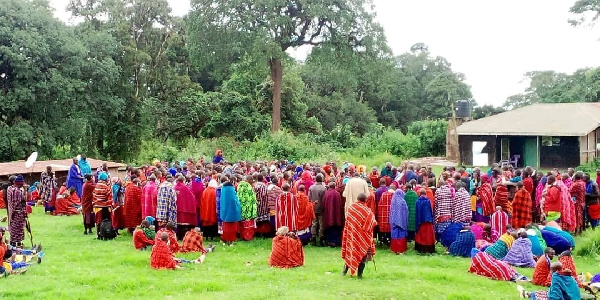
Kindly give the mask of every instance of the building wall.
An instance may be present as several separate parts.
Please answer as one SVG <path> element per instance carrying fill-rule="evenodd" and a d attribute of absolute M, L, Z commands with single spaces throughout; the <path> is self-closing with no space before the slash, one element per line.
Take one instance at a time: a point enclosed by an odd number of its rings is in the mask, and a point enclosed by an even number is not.
<path fill-rule="evenodd" d="M 599 140 L 600 130 L 596 129 L 588 134 L 589 135 L 579 137 L 580 151 L 580 164 L 583 164 L 594 161 L 597 156 L 597 151 L 596 146 Z"/>

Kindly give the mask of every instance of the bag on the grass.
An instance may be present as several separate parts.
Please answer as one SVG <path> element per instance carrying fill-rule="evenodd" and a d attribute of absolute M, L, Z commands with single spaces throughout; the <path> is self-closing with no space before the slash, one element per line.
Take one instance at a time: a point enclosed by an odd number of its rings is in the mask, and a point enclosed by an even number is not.
<path fill-rule="evenodd" d="M 111 221 L 109 219 L 106 219 L 102 220 L 99 226 L 98 235 L 101 240 L 111 240 L 115 238 L 116 238 L 116 232 L 113 230 Z"/>

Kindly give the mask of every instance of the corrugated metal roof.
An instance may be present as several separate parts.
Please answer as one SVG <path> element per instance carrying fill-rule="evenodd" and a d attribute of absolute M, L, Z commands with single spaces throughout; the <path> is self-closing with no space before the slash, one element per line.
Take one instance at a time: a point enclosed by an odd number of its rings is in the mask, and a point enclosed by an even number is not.
<path fill-rule="evenodd" d="M 600 126 L 600 103 L 554 103 L 552 104 L 536 104 L 520 108 L 492 116 L 473 121 L 467 122 L 456 128 L 459 135 L 496 135 L 531 136 L 583 136 L 591 132 Z"/>
<path fill-rule="evenodd" d="M 38 173 L 45 171 L 47 166 L 52 166 L 54 171 L 68 171 L 73 163 L 72 159 L 66 159 L 62 160 L 55 160 L 37 161 L 32 168 L 25 168 L 25 161 L 17 161 L 4 163 L 0 163 L 0 176 L 3 176 L 15 174 Z M 90 163 L 93 171 L 104 163 L 107 163 L 108 168 L 116 168 L 125 166 L 124 164 L 87 158 L 86 160 Z"/>

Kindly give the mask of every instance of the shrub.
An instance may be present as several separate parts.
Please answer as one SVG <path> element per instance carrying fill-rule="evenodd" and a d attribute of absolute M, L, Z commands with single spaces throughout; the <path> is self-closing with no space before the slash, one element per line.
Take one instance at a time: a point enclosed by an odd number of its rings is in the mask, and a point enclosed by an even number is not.
<path fill-rule="evenodd" d="M 411 123 L 408 127 L 407 134 L 416 136 L 420 142 L 421 147 L 418 152 L 418 156 L 440 156 L 445 154 L 446 146 L 446 135 L 448 126 L 448 122 L 444 120 L 426 120 L 424 121 L 418 121 Z"/>
<path fill-rule="evenodd" d="M 597 230 L 588 230 L 583 233 L 580 238 L 576 248 L 575 249 L 576 254 L 580 256 L 587 256 L 598 255 L 600 252 L 600 230 L 596 229 Z"/>

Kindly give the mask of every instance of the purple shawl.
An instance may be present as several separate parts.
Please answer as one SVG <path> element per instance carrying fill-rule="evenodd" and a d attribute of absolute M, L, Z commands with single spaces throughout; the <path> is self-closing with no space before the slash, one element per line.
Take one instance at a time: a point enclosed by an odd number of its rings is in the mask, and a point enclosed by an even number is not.
<path fill-rule="evenodd" d="M 407 230 L 408 222 L 408 207 L 406 202 L 404 198 L 405 193 L 399 189 L 395 191 L 395 192 L 392 198 L 390 209 L 390 215 L 389 220 L 391 228 L 399 227 L 404 230 Z"/>
<path fill-rule="evenodd" d="M 430 200 L 425 196 L 421 196 L 416 200 L 415 213 L 416 213 L 415 217 L 416 231 L 420 230 L 419 229 L 421 224 L 426 222 L 433 223 L 433 214 Z"/>
<path fill-rule="evenodd" d="M 536 263 L 533 258 L 532 249 L 532 244 L 529 238 L 518 238 L 512 245 L 510 249 L 506 255 L 502 260 L 507 263 L 514 266 L 521 267 L 527 267 L 531 268 L 535 267 Z"/>
<path fill-rule="evenodd" d="M 381 197 L 381 195 L 385 192 L 389 190 L 389 187 L 385 186 L 380 186 L 376 191 L 375 195 L 376 201 L 379 201 Z"/>

